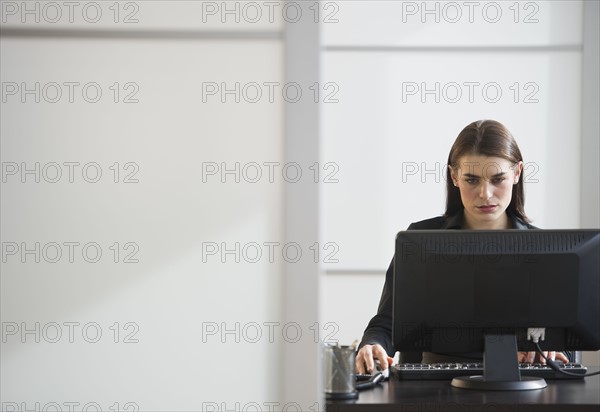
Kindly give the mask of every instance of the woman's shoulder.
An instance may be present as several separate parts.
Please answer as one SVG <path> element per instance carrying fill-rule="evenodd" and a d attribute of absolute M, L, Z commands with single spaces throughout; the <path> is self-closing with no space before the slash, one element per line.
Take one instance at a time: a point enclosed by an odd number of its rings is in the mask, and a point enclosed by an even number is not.
<path fill-rule="evenodd" d="M 434 229 L 444 229 L 449 228 L 449 224 L 452 219 L 445 216 L 439 216 L 431 218 L 411 223 L 408 228 L 408 230 L 413 230 Z"/>
<path fill-rule="evenodd" d="M 447 216 L 443 215 L 411 223 L 408 228 L 408 230 L 420 230 L 451 229 L 460 229 L 462 225 L 462 215 L 457 215 Z M 517 217 L 512 217 L 513 222 L 512 226 L 517 229 L 540 229 L 528 222 Z"/>
<path fill-rule="evenodd" d="M 521 219 L 515 217 L 514 220 L 514 227 L 517 229 L 540 229 L 540 228 L 533 225 L 528 222 Z"/>

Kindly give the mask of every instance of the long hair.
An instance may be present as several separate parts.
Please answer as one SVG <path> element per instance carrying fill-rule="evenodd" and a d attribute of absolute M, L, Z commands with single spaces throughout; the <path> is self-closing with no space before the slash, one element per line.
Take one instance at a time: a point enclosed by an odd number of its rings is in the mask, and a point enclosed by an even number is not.
<path fill-rule="evenodd" d="M 467 125 L 460 133 L 456 139 L 449 153 L 447 164 L 457 170 L 460 158 L 466 155 L 479 155 L 491 157 L 498 157 L 508 160 L 514 165 L 523 160 L 520 150 L 513 136 L 503 124 L 493 120 L 480 120 Z M 525 222 L 529 222 L 524 210 L 524 175 L 523 171 L 517 184 L 513 185 L 511 201 L 506 210 L 507 214 L 514 216 Z M 450 168 L 447 168 L 447 176 L 446 183 L 447 189 L 446 210 L 445 215 L 450 216 L 461 212 L 464 208 L 461 200 L 459 188 L 454 186 L 451 175 Z"/>

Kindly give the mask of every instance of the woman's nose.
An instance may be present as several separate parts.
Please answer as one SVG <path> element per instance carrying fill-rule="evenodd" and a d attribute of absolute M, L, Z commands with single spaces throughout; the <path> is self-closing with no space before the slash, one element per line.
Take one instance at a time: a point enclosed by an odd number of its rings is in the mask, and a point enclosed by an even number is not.
<path fill-rule="evenodd" d="M 482 182 L 480 190 L 480 197 L 483 199 L 489 199 L 492 195 L 492 187 L 490 183 L 488 182 Z"/>

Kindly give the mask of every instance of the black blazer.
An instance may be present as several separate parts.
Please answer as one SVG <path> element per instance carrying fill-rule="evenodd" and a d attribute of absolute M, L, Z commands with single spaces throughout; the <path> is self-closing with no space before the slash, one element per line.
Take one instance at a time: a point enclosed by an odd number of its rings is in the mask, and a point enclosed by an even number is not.
<path fill-rule="evenodd" d="M 385 282 L 377 313 L 370 321 L 364 332 L 359 348 L 367 344 L 380 344 L 391 357 L 395 352 L 392 341 L 392 314 L 393 310 L 392 306 L 393 298 L 393 258 L 386 273 Z M 407 230 L 461 229 L 463 221 L 463 214 L 461 213 L 449 217 L 441 216 L 413 223 L 409 226 Z M 525 222 L 513 216 L 508 215 L 514 229 L 537 229 L 536 227 Z M 421 362 L 413 354 L 406 362 Z"/>

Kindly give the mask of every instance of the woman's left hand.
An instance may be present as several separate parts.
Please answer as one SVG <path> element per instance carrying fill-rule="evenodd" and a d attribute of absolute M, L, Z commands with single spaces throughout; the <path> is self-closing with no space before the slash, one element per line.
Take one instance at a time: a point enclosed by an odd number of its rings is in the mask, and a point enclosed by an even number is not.
<path fill-rule="evenodd" d="M 536 352 L 518 352 L 518 363 L 537 363 L 546 364 L 546 360 Z M 565 354 L 561 352 L 549 351 L 551 352 L 542 352 L 546 357 L 552 360 L 562 361 L 565 364 L 569 363 L 569 361 Z"/>

